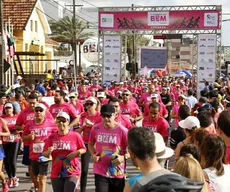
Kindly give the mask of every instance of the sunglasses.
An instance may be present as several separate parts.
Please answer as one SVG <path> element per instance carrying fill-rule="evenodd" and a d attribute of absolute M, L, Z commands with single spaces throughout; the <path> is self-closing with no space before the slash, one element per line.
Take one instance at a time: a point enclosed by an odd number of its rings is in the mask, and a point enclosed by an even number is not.
<path fill-rule="evenodd" d="M 122 96 L 127 96 L 128 98 L 129 94 L 122 94 Z"/>
<path fill-rule="evenodd" d="M 57 124 L 58 123 L 62 123 L 60 122 L 65 123 L 68 121 L 65 119 L 56 119 Z"/>
<path fill-rule="evenodd" d="M 36 113 L 41 112 L 41 113 L 45 110 L 41 109 L 36 109 L 35 111 Z"/>
<path fill-rule="evenodd" d="M 111 115 L 102 114 L 102 116 L 101 114 L 102 118 L 111 118 L 113 116 Z"/>
<path fill-rule="evenodd" d="M 93 103 L 85 103 L 85 106 L 93 106 L 95 104 Z"/>
<path fill-rule="evenodd" d="M 76 97 L 69 97 L 70 99 L 74 99 Z"/>

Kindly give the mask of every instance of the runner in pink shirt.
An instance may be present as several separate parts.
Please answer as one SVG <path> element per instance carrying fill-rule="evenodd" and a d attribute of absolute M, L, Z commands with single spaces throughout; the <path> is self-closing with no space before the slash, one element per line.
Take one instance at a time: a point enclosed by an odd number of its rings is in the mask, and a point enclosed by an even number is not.
<path fill-rule="evenodd" d="M 79 117 L 80 117 L 77 112 L 73 105 L 70 104 L 65 102 L 65 98 L 66 94 L 62 91 L 56 91 L 55 93 L 54 100 L 55 104 L 51 105 L 49 110 L 53 117 L 54 118 L 56 118 L 57 114 L 62 111 L 62 112 L 66 112 L 72 119 L 70 120 L 72 120 L 69 126 L 72 127 L 76 125 L 78 125 L 79 121 Z"/>
<path fill-rule="evenodd" d="M 158 102 L 160 105 L 160 115 L 164 118 L 166 119 L 168 116 L 168 110 L 167 110 L 165 105 L 163 103 L 158 101 L 158 94 L 156 93 L 151 95 L 152 102 Z M 149 105 L 151 104 L 149 104 L 145 106 L 144 111 L 144 117 L 149 116 Z"/>
<path fill-rule="evenodd" d="M 149 107 L 149 116 L 145 117 L 142 122 L 142 126 L 151 128 L 154 132 L 157 132 L 161 134 L 164 139 L 165 143 L 169 142 L 168 141 L 169 131 L 169 127 L 170 127 L 168 123 L 164 118 L 160 116 L 160 104 L 157 102 L 152 102 Z"/>
<path fill-rule="evenodd" d="M 106 98 L 106 95 L 103 89 L 99 89 L 96 94 L 96 96 L 100 102 L 100 104 L 101 106 L 105 104 L 108 104 L 109 99 Z"/>
<path fill-rule="evenodd" d="M 127 116 L 121 114 L 120 111 L 120 100 L 118 98 L 114 97 L 112 97 L 111 99 L 110 97 L 109 104 L 110 104 L 114 106 L 115 110 L 115 121 L 127 128 L 127 129 L 131 129 L 133 127 L 130 120 Z"/>
<path fill-rule="evenodd" d="M 103 84 L 102 89 L 104 90 L 105 94 L 111 97 L 114 97 L 114 95 L 113 91 L 108 89 L 108 85 L 107 84 Z"/>
<path fill-rule="evenodd" d="M 101 122 L 100 112 L 96 111 L 97 105 L 97 100 L 93 97 L 89 97 L 86 101 L 85 105 L 87 110 L 87 111 L 81 114 L 80 121 L 80 129 L 76 130 L 80 133 L 82 132 L 82 138 L 87 148 L 88 146 L 89 139 L 90 133 L 92 128 L 96 123 Z M 90 154 L 87 149 L 87 152 L 83 155 L 81 157 L 82 174 L 81 175 L 81 191 L 85 191 L 86 189 L 87 182 L 87 178 L 89 166 L 90 158 Z"/>
<path fill-rule="evenodd" d="M 6 103 L 7 99 L 7 95 L 3 92 L 1 92 L 0 95 L 0 116 L 2 116 L 3 111 L 5 103 Z"/>
<path fill-rule="evenodd" d="M 20 140 L 21 138 L 19 133 L 15 130 L 15 126 L 18 115 L 19 114 L 14 114 L 14 109 L 12 103 L 7 103 L 4 105 L 4 109 L 2 117 L 6 122 L 10 132 L 10 136 L 2 137 L 3 146 L 5 154 L 4 164 L 8 177 L 8 185 L 10 188 L 15 187 L 17 187 L 19 184 L 17 176 L 16 178 L 17 161 L 18 153 L 20 146 Z"/>
<path fill-rule="evenodd" d="M 79 156 L 84 154 L 86 152 L 86 148 L 80 135 L 74 131 L 70 131 L 70 127 L 68 126 L 70 122 L 70 116 L 64 112 L 60 112 L 57 116 L 56 121 L 58 128 L 58 132 L 51 135 L 49 137 L 46 141 L 43 151 L 43 155 L 47 158 L 52 157 L 51 180 L 52 186 L 54 192 L 72 192 L 76 191 L 79 184 L 81 173 L 80 165 Z"/>
<path fill-rule="evenodd" d="M 110 104 L 106 104 L 101 107 L 101 114 L 103 121 L 102 123 L 95 125 L 91 131 L 89 145 L 89 150 L 94 162 L 93 167 L 93 171 L 95 175 L 95 181 L 96 191 L 100 192 L 104 191 L 113 192 L 111 191 L 123 192 L 125 181 L 124 177 L 125 175 L 125 161 L 130 157 L 126 150 L 127 148 L 127 134 L 128 130 L 124 127 L 115 121 L 115 110 L 114 106 Z"/>
<path fill-rule="evenodd" d="M 79 115 L 84 112 L 84 107 L 82 103 L 82 101 L 77 98 L 78 94 L 77 92 L 74 92 L 69 94 L 69 99 L 70 99 L 69 103 L 72 104 L 75 109 L 77 113 L 77 115 Z"/>
<path fill-rule="evenodd" d="M 34 109 L 35 111 L 35 106 L 38 102 L 38 99 L 37 94 L 33 93 L 31 93 L 28 97 L 28 107 L 19 114 L 17 119 L 16 121 L 16 125 L 15 127 L 17 131 L 22 131 L 24 130 L 24 126 L 30 121 L 33 121 L 35 116 Z M 35 182 L 34 180 L 32 168 L 30 165 L 29 153 L 30 149 L 30 141 L 25 141 L 27 140 L 23 141 L 24 145 L 23 150 L 23 157 L 22 164 L 27 165 L 29 174 L 31 177 L 33 183 Z M 47 110 L 46 117 L 48 119 L 53 119 L 52 115 Z M 23 131 L 22 138 L 23 140 L 24 133 Z M 33 190 L 34 187 L 32 186 L 31 190 Z"/>
<path fill-rule="evenodd" d="M 153 84 L 149 85 L 148 90 L 148 91 L 147 93 L 143 93 L 139 100 L 139 106 L 143 107 L 143 108 L 149 103 L 151 103 L 151 94 L 155 93 L 155 87 Z"/>
<path fill-rule="evenodd" d="M 176 88 L 173 92 L 175 97 L 175 101 L 178 102 L 179 98 L 179 95 L 183 94 L 183 92 L 180 88 L 180 87 L 179 83 L 177 86 L 176 84 Z"/>
<path fill-rule="evenodd" d="M 77 93 L 80 93 L 78 95 L 78 99 L 83 100 L 84 100 L 91 96 L 91 94 L 89 90 L 88 92 L 86 85 L 84 84 L 81 85 L 81 90 Z"/>
<path fill-rule="evenodd" d="M 96 92 L 100 89 L 102 89 L 101 86 L 100 86 L 97 78 L 96 78 L 94 79 L 93 80 L 93 85 L 89 87 L 91 88 L 87 89 L 91 92 Z"/>
<path fill-rule="evenodd" d="M 121 101 L 120 106 L 121 114 L 126 115 L 130 120 L 133 126 L 135 126 L 136 122 L 142 119 L 143 117 L 141 112 L 137 104 L 133 102 L 130 102 L 130 96 L 131 94 L 129 90 L 124 90 L 122 93 L 122 103 Z"/>
<path fill-rule="evenodd" d="M 185 96 L 181 94 L 178 98 L 178 103 L 175 104 L 172 109 L 172 114 L 171 118 L 174 119 L 175 119 L 175 123 L 174 128 L 177 128 L 178 126 L 179 119 L 178 114 L 179 109 L 181 105 L 186 105 L 186 98 Z"/>
<path fill-rule="evenodd" d="M 35 189 L 38 189 L 39 192 L 45 192 L 46 190 L 46 183 L 48 171 L 48 167 L 50 159 L 48 159 L 43 156 L 42 157 L 43 148 L 45 144 L 45 140 L 49 137 L 49 135 L 55 132 L 57 132 L 57 128 L 55 123 L 54 120 L 46 119 L 45 116 L 47 109 L 44 104 L 38 103 L 35 106 L 35 117 L 33 121 L 29 121 L 26 125 L 24 129 L 24 134 L 23 139 L 26 140 L 30 141 L 30 152 L 29 157 L 31 161 L 31 164 L 34 176 L 35 185 Z"/>

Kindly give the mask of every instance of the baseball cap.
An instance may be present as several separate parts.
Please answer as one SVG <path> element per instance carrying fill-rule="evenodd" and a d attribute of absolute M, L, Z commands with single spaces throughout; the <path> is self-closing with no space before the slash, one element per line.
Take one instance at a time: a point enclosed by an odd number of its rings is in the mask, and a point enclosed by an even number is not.
<path fill-rule="evenodd" d="M 105 96 L 105 92 L 97 92 L 97 97 L 100 98 L 104 98 Z"/>
<path fill-rule="evenodd" d="M 46 110 L 46 106 L 44 104 L 40 103 L 36 103 L 35 108 L 43 108 L 41 109 Z"/>
<path fill-rule="evenodd" d="M 155 137 L 155 145 L 156 147 L 155 152 L 158 160 L 159 159 L 166 159 L 172 156 L 173 156 L 174 152 L 171 148 L 167 147 L 166 147 L 163 137 L 158 133 L 154 133 Z"/>
<path fill-rule="evenodd" d="M 205 103 L 202 107 L 203 109 L 208 110 L 212 110 L 212 105 L 209 103 Z"/>
<path fill-rule="evenodd" d="M 70 121 L 70 116 L 65 112 L 61 112 L 63 111 L 59 112 L 56 118 L 61 117 L 65 118 L 66 120 Z"/>
<path fill-rule="evenodd" d="M 21 80 L 22 78 L 20 75 L 16 77 L 17 80 Z"/>
<path fill-rule="evenodd" d="M 167 90 L 167 87 L 163 87 L 162 90 Z"/>
<path fill-rule="evenodd" d="M 6 103 L 4 106 L 4 108 L 13 108 L 13 107 L 12 103 Z"/>
<path fill-rule="evenodd" d="M 151 98 L 158 98 L 158 94 L 154 93 L 152 95 L 151 93 Z"/>
<path fill-rule="evenodd" d="M 97 104 L 97 100 L 93 97 L 90 97 L 86 99 L 85 102 L 90 101 L 94 103 L 95 104 Z"/>
<path fill-rule="evenodd" d="M 72 93 L 69 94 L 69 98 L 72 97 L 76 97 L 76 94 L 72 92 Z"/>
<path fill-rule="evenodd" d="M 123 82 L 118 83 L 121 85 L 122 85 L 125 83 Z"/>
<path fill-rule="evenodd" d="M 182 94 L 181 94 L 178 96 L 184 99 L 186 99 L 186 96 Z"/>
<path fill-rule="evenodd" d="M 192 130 L 196 128 L 200 128 L 200 122 L 197 117 L 193 116 L 190 116 L 186 118 L 186 119 L 179 122 L 179 126 L 182 128 Z"/>
<path fill-rule="evenodd" d="M 101 107 L 101 112 L 100 110 L 101 114 L 102 115 L 111 115 L 115 113 L 115 109 L 113 105 L 109 104 L 106 104 Z"/>

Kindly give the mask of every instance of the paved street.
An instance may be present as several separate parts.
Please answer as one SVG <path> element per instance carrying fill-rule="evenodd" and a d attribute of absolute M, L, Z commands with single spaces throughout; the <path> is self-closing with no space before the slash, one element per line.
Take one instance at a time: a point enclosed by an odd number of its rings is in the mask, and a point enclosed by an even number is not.
<path fill-rule="evenodd" d="M 29 178 L 25 176 L 27 169 L 24 165 L 21 164 L 22 159 L 22 155 L 20 155 L 18 159 L 18 165 L 17 176 L 20 180 L 20 185 L 16 188 L 11 188 L 10 191 L 15 192 L 24 192 L 28 190 L 31 186 L 31 182 Z M 92 173 L 92 163 L 90 163 L 90 167 L 88 179 L 87 188 L 87 192 L 93 192 L 95 191 L 94 182 L 94 176 Z M 139 172 L 133 165 L 132 167 L 131 161 L 128 161 L 127 165 L 128 171 L 128 173 L 130 177 L 139 173 Z M 47 186 L 47 192 L 52 192 L 52 189 L 50 179 L 48 179 Z"/>

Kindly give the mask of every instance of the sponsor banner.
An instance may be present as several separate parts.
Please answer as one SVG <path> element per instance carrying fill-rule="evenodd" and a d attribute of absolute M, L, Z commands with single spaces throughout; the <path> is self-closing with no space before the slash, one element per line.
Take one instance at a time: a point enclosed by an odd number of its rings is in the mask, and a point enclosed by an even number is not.
<path fill-rule="evenodd" d="M 216 77 L 216 49 L 217 39 L 216 34 L 202 34 L 198 35 L 198 42 L 197 47 L 198 45 L 198 49 L 197 72 L 197 84 L 198 82 L 197 90 L 197 94 L 200 95 L 200 92 L 203 88 L 204 90 L 204 82 L 207 81 L 211 83 L 212 83 L 215 81 Z"/>
<path fill-rule="evenodd" d="M 119 83 L 121 76 L 121 36 L 112 36 L 106 35 L 104 36 L 103 51 L 103 82 L 110 81 L 118 81 Z"/>
<path fill-rule="evenodd" d="M 220 29 L 220 25 L 219 20 L 221 12 L 216 10 L 186 10 L 184 11 L 164 11 L 160 12 L 148 11 L 140 11 L 118 12 L 99 12 L 99 29 L 102 30 L 144 30 L 179 30 L 214 29 Z"/>
<path fill-rule="evenodd" d="M 141 48 L 140 51 L 140 58 L 141 68 L 147 66 L 147 68 L 158 69 L 165 69 L 166 66 L 168 61 L 168 50 L 165 48 L 150 48 L 146 47 L 148 48 Z"/>

